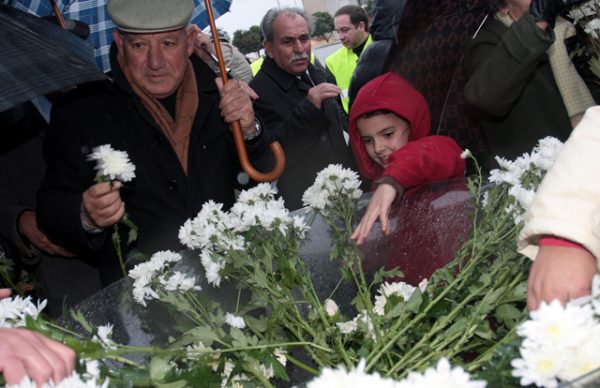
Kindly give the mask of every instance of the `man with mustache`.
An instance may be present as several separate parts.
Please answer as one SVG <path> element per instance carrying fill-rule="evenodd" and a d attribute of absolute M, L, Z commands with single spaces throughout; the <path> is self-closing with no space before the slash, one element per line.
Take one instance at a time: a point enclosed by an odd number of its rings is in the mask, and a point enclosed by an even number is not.
<path fill-rule="evenodd" d="M 274 9 L 267 12 L 260 25 L 265 39 L 263 43 L 267 55 L 261 69 L 250 84 L 259 97 L 255 102 L 256 111 L 263 121 L 266 135 L 271 138 L 280 142 L 286 153 L 287 162 L 285 170 L 277 182 L 277 188 L 287 207 L 292 210 L 302 207 L 302 194 L 314 181 L 318 172 L 330 164 L 340 164 L 354 169 L 354 160 L 346 139 L 347 119 L 339 101 L 340 89 L 336 85 L 325 82 L 325 74 L 309 62 L 311 54 L 311 42 L 312 20 L 305 11 L 295 8 Z"/>

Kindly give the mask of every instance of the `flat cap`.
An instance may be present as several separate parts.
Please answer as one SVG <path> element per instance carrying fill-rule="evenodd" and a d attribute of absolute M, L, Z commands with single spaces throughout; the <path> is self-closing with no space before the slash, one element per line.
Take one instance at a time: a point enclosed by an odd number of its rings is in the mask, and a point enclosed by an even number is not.
<path fill-rule="evenodd" d="M 154 33 L 174 30 L 186 27 L 191 19 L 194 8 L 193 0 L 109 0 L 108 5 L 108 10 L 113 22 L 121 31 L 133 33 Z"/>

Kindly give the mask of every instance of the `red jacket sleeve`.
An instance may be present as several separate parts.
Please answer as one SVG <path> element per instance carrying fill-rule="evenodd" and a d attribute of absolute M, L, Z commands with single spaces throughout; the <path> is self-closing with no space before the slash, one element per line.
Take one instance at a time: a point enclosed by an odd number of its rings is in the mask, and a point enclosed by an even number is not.
<path fill-rule="evenodd" d="M 426 136 L 408 143 L 392 155 L 390 159 L 390 163 L 383 173 L 384 176 L 389 176 L 395 180 L 405 189 L 409 189 L 419 185 L 463 176 L 465 171 L 465 161 L 460 157 L 462 150 L 452 138 L 445 136 Z"/>

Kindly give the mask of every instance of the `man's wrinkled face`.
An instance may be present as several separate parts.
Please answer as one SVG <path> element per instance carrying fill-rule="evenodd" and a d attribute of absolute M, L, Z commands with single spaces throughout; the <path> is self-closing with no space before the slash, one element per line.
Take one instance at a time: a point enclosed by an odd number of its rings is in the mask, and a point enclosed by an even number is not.
<path fill-rule="evenodd" d="M 273 33 L 274 37 L 272 42 L 265 42 L 265 49 L 267 53 L 276 63 L 281 68 L 288 73 L 299 76 L 305 72 L 309 64 L 311 53 L 311 43 L 308 23 L 302 16 L 295 14 L 288 14 L 284 13 L 277 16 L 273 24 Z"/>
<path fill-rule="evenodd" d="M 168 97 L 175 92 L 182 83 L 187 65 L 187 61 L 193 51 L 193 30 L 180 29 L 172 31 L 158 33 L 142 34 L 121 33 L 115 30 L 113 34 L 123 65 L 128 69 L 134 82 L 150 95 L 159 99 Z"/>
<path fill-rule="evenodd" d="M 366 34 L 365 27 L 364 23 L 360 22 L 358 26 L 354 26 L 351 22 L 349 15 L 340 15 L 334 18 L 334 22 L 335 30 L 338 34 L 341 41 L 346 48 L 352 49 L 359 46 L 363 43 Z"/>

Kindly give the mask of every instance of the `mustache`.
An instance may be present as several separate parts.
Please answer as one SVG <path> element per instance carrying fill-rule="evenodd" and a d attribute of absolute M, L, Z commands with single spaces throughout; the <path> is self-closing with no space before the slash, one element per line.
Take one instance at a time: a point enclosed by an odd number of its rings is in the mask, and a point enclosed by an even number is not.
<path fill-rule="evenodd" d="M 291 58 L 290 59 L 290 63 L 291 63 L 298 60 L 308 60 L 309 57 L 308 56 L 306 53 L 301 53 L 303 54 L 293 54 Z"/>

